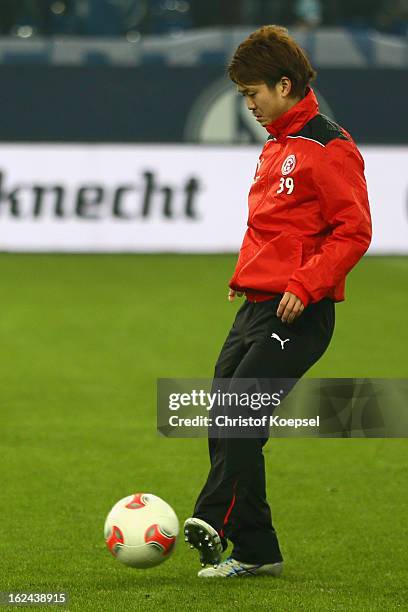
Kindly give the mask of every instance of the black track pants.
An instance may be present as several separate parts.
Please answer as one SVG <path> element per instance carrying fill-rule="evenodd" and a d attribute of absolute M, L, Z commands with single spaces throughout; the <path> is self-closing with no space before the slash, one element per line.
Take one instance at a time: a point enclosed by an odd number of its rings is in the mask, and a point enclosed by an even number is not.
<path fill-rule="evenodd" d="M 250 563 L 274 563 L 282 560 L 277 537 L 273 527 L 270 508 L 266 499 L 265 470 L 262 448 L 268 439 L 234 438 L 209 438 L 209 447 L 211 466 L 207 480 L 196 502 L 194 516 L 203 519 L 233 543 L 232 556 L 238 560 Z M 274 299 L 258 303 L 245 302 L 238 312 L 232 328 L 223 346 L 215 368 L 215 378 L 300 378 L 322 355 L 328 347 L 334 328 L 334 303 L 328 299 L 309 305 L 294 324 L 284 324 L 275 314 L 282 295 Z"/>

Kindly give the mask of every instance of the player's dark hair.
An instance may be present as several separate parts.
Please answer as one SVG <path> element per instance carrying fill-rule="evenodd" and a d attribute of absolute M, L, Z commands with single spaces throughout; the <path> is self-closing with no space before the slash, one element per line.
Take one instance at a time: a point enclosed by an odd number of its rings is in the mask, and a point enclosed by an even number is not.
<path fill-rule="evenodd" d="M 268 25 L 260 28 L 254 32 L 244 41 L 238 47 L 228 67 L 228 74 L 232 81 L 240 85 L 249 85 L 264 82 L 269 86 L 275 86 L 283 76 L 289 77 L 292 84 L 292 97 L 304 97 L 306 89 L 317 73 L 312 67 L 304 51 L 288 33 L 286 28 L 274 25 Z"/>

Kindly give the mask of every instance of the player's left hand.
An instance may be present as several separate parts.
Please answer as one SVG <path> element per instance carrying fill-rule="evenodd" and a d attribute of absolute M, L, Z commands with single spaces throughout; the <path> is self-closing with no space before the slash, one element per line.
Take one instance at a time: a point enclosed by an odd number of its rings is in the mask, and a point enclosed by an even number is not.
<path fill-rule="evenodd" d="M 229 291 L 228 296 L 228 300 L 229 302 L 233 302 L 235 299 L 237 295 L 237 297 L 241 297 L 244 295 L 243 292 L 238 292 L 230 288 Z"/>
<path fill-rule="evenodd" d="M 281 319 L 283 323 L 293 323 L 302 313 L 304 309 L 304 306 L 301 300 L 294 294 L 290 292 L 285 292 L 279 304 L 277 311 L 277 316 Z"/>

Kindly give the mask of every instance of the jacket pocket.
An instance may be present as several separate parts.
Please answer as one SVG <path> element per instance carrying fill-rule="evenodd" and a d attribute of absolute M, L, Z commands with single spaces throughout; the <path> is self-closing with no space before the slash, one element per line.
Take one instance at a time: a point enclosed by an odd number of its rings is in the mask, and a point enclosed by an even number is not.
<path fill-rule="evenodd" d="M 268 292 L 284 292 L 290 277 L 302 264 L 302 242 L 300 238 L 291 234 L 284 233 L 280 233 L 262 246 L 242 267 L 238 272 L 236 279 L 238 284 L 242 287 L 246 287 Z"/>

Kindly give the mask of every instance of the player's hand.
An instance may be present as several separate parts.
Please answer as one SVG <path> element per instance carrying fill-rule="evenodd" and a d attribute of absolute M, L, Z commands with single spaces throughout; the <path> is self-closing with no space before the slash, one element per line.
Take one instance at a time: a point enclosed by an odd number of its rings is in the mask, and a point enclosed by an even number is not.
<path fill-rule="evenodd" d="M 281 319 L 283 323 L 293 323 L 302 313 L 304 309 L 304 306 L 301 300 L 294 294 L 290 292 L 285 292 L 279 304 L 277 311 L 277 316 Z"/>
<path fill-rule="evenodd" d="M 228 297 L 228 301 L 232 303 L 235 299 L 235 297 L 241 297 L 243 296 L 243 292 L 236 292 L 235 290 L 231 289 L 229 289 Z"/>

